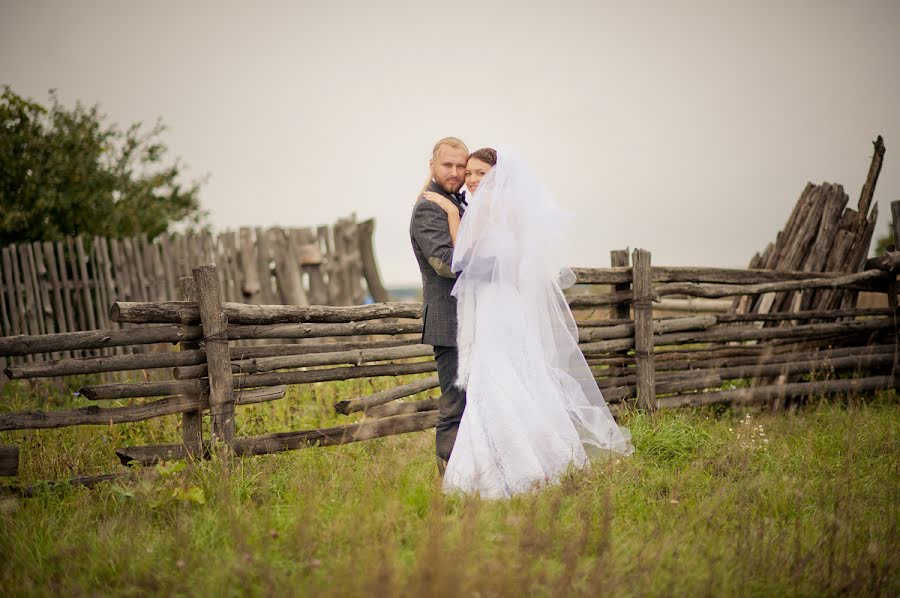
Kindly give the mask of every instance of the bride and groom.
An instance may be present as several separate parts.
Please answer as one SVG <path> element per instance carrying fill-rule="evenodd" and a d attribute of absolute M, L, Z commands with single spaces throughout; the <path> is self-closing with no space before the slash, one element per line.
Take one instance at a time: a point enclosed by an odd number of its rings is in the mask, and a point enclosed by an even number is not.
<path fill-rule="evenodd" d="M 435 143 L 430 163 L 430 176 L 413 209 L 410 225 L 411 242 L 423 280 L 424 308 L 422 342 L 433 346 L 441 390 L 436 437 L 436 453 L 445 491 L 475 492 L 486 498 L 505 498 L 557 480 L 569 466 L 582 467 L 599 455 L 632 453 L 629 432 L 615 423 L 578 346 L 577 327 L 561 289 L 574 284 L 574 275 L 565 264 L 564 243 L 571 234 L 571 219 L 512 148 L 483 148 L 470 154 L 461 140 L 450 136 Z"/>

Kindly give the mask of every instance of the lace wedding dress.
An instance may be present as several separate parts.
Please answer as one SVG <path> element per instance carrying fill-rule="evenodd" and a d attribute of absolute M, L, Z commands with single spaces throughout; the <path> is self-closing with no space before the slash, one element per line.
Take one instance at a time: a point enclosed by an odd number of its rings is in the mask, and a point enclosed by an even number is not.
<path fill-rule="evenodd" d="M 467 404 L 443 481 L 443 490 L 477 493 L 486 498 L 505 498 L 557 480 L 569 466 L 582 467 L 595 457 L 631 454 L 630 433 L 616 424 L 578 347 L 576 324 L 561 289 L 574 283 L 574 274 L 564 265 L 563 244 L 571 236 L 571 217 L 559 207 L 518 154 L 509 148 L 500 148 L 497 164 L 482 181 L 462 220 L 454 252 L 453 269 L 459 274 L 452 293 L 457 299 L 459 362 L 458 385 L 467 388 Z"/>

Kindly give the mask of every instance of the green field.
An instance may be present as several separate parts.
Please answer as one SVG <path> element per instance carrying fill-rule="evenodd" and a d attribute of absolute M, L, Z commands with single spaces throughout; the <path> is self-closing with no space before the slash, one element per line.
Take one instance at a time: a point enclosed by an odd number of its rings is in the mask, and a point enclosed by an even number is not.
<path fill-rule="evenodd" d="M 491 502 L 440 493 L 433 459 L 433 431 L 337 447 L 308 449 L 241 460 L 165 464 L 92 489 L 37 484 L 33 498 L 0 497 L 0 587 L 5 595 L 382 595 L 489 596 L 900 595 L 900 401 L 890 392 L 868 400 L 820 401 L 790 413 L 701 410 L 624 414 L 637 446 L 634 456 L 568 473 L 560 484 L 509 501 Z M 178 441 L 180 419 L 174 416 L 137 424 L 2 433 L 0 443 L 20 445 L 23 465 L 17 484 L 110 472 L 119 466 L 112 452 L 118 446 Z M 370 392 L 389 382 L 374 380 L 295 387 L 283 401 L 238 408 L 238 434 L 256 434 L 348 422 L 330 409 L 334 401 Z M 86 405 L 63 390 L 11 382 L 4 391 L 2 411 Z"/>

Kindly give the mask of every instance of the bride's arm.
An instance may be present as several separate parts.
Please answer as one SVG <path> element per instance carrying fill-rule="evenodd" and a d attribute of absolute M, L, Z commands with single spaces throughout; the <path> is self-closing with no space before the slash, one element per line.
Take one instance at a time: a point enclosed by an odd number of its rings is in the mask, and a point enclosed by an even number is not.
<path fill-rule="evenodd" d="M 458 231 L 461 219 L 458 208 L 447 198 L 435 192 L 427 191 L 423 195 L 425 198 L 441 207 L 446 213 L 448 218 L 448 226 L 452 244 L 455 246 Z"/>

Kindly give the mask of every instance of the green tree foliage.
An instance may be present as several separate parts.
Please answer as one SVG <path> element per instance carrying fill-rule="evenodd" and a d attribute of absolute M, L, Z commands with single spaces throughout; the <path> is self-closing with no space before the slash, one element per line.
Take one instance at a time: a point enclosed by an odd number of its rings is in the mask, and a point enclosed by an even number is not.
<path fill-rule="evenodd" d="M 888 248 L 892 246 L 896 247 L 896 243 L 894 237 L 892 223 L 888 221 L 885 235 L 877 238 L 874 252 L 876 256 L 882 256 L 887 252 Z"/>
<path fill-rule="evenodd" d="M 180 165 L 163 163 L 167 148 L 157 139 L 165 129 L 159 122 L 147 132 L 139 122 L 124 131 L 106 124 L 98 106 L 87 108 L 80 104 L 70 110 L 61 105 L 55 93 L 51 91 L 49 108 L 18 95 L 5 85 L 0 101 L 0 244 L 37 240 L 54 240 L 71 235 L 125 237 L 145 233 L 151 238 L 167 231 L 171 224 L 184 221 L 196 223 L 203 217 L 198 201 L 199 181 L 184 187 L 180 181 Z"/>

